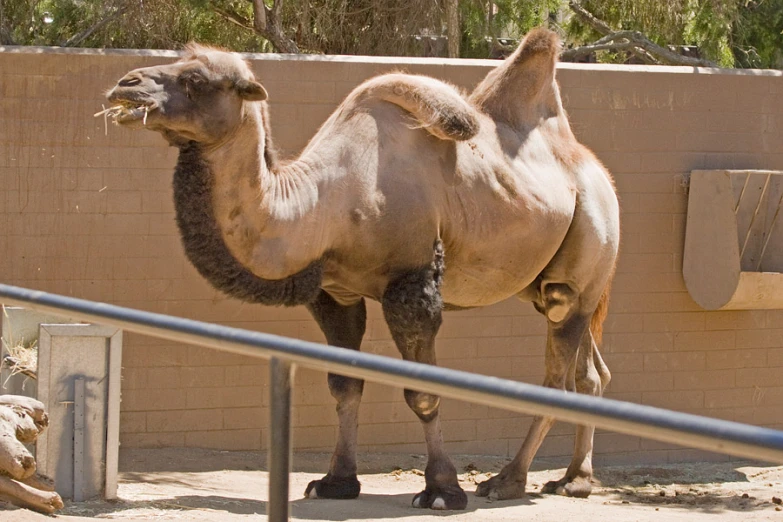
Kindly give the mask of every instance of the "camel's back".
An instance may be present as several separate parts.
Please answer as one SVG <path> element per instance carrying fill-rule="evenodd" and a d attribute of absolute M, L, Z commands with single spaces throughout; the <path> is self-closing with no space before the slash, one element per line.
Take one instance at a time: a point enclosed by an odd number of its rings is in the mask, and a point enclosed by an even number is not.
<path fill-rule="evenodd" d="M 315 139 L 319 141 L 319 162 L 329 164 L 330 177 L 322 182 L 323 209 L 333 209 L 329 221 L 336 224 L 332 252 L 337 279 L 351 278 L 355 272 L 363 275 L 350 282 L 350 287 L 369 286 L 360 293 L 374 298 L 383 290 L 388 275 L 430 263 L 433 243 L 438 237 L 444 241 L 447 268 L 443 294 L 449 303 L 461 306 L 480 306 L 501 300 L 524 289 L 550 260 L 566 233 L 574 208 L 573 182 L 550 150 L 541 147 L 546 137 L 536 131 L 524 139 L 483 116 L 478 136 L 463 142 L 441 140 L 413 124 L 409 115 L 394 104 L 379 102 L 333 118 Z"/>

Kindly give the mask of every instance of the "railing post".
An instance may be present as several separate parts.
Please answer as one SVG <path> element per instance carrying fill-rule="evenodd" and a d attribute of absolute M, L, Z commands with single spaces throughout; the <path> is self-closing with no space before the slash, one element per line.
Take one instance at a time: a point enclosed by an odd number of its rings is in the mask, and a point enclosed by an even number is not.
<path fill-rule="evenodd" d="M 269 480 L 269 493 L 267 509 L 268 522 L 287 522 L 289 518 L 289 477 L 291 465 L 292 448 L 291 439 L 291 387 L 294 368 L 292 364 L 277 357 L 272 357 L 269 364 L 270 376 L 270 412 L 268 458 Z"/>

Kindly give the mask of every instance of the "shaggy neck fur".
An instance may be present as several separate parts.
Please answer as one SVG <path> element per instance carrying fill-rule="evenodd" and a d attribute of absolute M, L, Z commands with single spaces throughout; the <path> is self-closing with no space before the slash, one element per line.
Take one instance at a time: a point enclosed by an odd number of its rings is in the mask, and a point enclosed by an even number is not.
<path fill-rule="evenodd" d="M 181 147 L 173 183 L 176 218 L 186 254 L 199 273 L 217 289 L 232 297 L 248 302 L 269 305 L 293 306 L 312 302 L 319 291 L 322 279 L 322 266 L 320 261 L 315 261 L 301 271 L 285 279 L 269 280 L 260 278 L 247 269 L 232 255 L 224 241 L 214 215 L 212 195 L 214 176 L 198 145 L 193 142 Z"/>

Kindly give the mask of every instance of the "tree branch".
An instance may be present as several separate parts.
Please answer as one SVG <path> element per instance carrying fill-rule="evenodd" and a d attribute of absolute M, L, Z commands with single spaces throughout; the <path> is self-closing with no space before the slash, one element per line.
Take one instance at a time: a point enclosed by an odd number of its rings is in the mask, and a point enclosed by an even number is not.
<path fill-rule="evenodd" d="M 251 31 L 255 31 L 253 23 L 249 20 L 238 13 L 234 12 L 233 10 L 225 9 L 215 5 L 211 5 L 211 9 L 217 14 L 221 16 L 230 22 L 240 27 Z"/>
<path fill-rule="evenodd" d="M 255 32 L 270 42 L 278 52 L 298 54 L 300 51 L 296 43 L 291 39 L 286 36 L 282 27 L 281 16 L 281 12 L 283 4 L 283 0 L 274 0 L 272 8 L 267 8 L 263 0 L 252 0 L 254 17 L 253 26 Z"/>
<path fill-rule="evenodd" d="M 100 20 L 85 30 L 71 37 L 60 46 L 64 47 L 77 46 L 85 40 L 95 32 L 101 29 L 109 23 L 121 16 L 128 10 L 128 5 L 118 8 L 110 14 L 106 15 Z"/>
<path fill-rule="evenodd" d="M 702 67 L 720 67 L 715 63 L 709 60 L 684 56 L 659 45 L 655 43 L 638 31 L 615 31 L 605 22 L 599 19 L 589 12 L 576 0 L 570 0 L 569 6 L 579 19 L 604 36 L 592 44 L 562 51 L 560 59 L 564 61 L 573 61 L 584 57 L 593 52 L 604 50 L 617 50 L 629 51 L 640 57 L 644 61 L 648 63 L 658 63 L 662 62 L 669 65 L 680 65 Z"/>
<path fill-rule="evenodd" d="M 616 42 L 600 43 L 596 42 L 596 43 L 569 49 L 563 51 L 560 56 L 560 61 L 567 62 L 572 62 L 588 56 L 592 53 L 599 51 L 633 51 L 635 48 L 635 44 L 628 42 Z"/>
<path fill-rule="evenodd" d="M 448 54 L 449 58 L 459 58 L 460 46 L 459 6 L 458 4 L 458 0 L 445 0 L 445 8 L 446 22 L 448 41 Z"/>
<path fill-rule="evenodd" d="M 253 8 L 253 19 L 250 20 L 241 14 L 230 8 L 219 6 L 214 0 L 209 3 L 211 10 L 234 24 L 247 30 L 252 31 L 270 42 L 277 52 L 297 54 L 301 52 L 296 43 L 285 35 L 279 14 L 282 8 L 282 0 L 275 0 L 272 8 L 267 8 L 263 0 L 251 0 Z"/>
<path fill-rule="evenodd" d="M 681 65 L 701 67 L 711 67 L 715 68 L 719 67 L 716 63 L 706 59 L 696 58 L 681 55 L 657 44 L 648 39 L 645 35 L 637 31 L 618 31 L 602 39 L 611 39 L 611 41 L 626 40 L 647 51 L 660 60 L 670 65 Z"/>
<path fill-rule="evenodd" d="M 603 21 L 594 16 L 593 14 L 588 11 L 576 0 L 570 0 L 569 6 L 579 19 L 594 29 L 594 30 L 603 35 L 607 35 L 613 32 L 610 26 Z"/>
<path fill-rule="evenodd" d="M 255 30 L 259 32 L 266 30 L 267 24 L 267 12 L 269 11 L 265 4 L 263 0 L 253 0 L 254 24 Z"/>

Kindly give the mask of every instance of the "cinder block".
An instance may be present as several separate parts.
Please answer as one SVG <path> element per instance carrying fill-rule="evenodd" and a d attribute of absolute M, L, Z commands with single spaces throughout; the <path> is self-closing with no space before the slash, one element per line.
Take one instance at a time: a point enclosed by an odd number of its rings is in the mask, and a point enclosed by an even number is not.
<path fill-rule="evenodd" d="M 147 387 L 151 389 L 161 389 L 182 388 L 182 378 L 183 368 L 179 367 L 153 367 L 146 370 L 147 376 Z"/>
<path fill-rule="evenodd" d="M 153 448 L 176 447 L 185 447 L 185 433 L 124 433 L 120 432 L 120 446 L 130 448 Z"/>
<path fill-rule="evenodd" d="M 261 449 L 261 430 L 248 429 L 248 430 L 206 431 L 190 431 L 185 434 L 184 447 L 192 447 L 241 451 L 257 450 Z"/>
<path fill-rule="evenodd" d="M 675 334 L 667 332 L 652 332 L 648 333 L 608 333 L 604 335 L 603 353 L 614 353 L 637 352 L 643 353 L 654 352 L 669 352 L 673 351 Z"/>
<path fill-rule="evenodd" d="M 736 339 L 734 331 L 712 331 L 708 332 L 681 332 L 676 336 L 674 346 L 675 350 L 680 351 L 699 351 L 704 350 L 708 351 L 715 350 L 733 350 L 736 346 Z"/>
<path fill-rule="evenodd" d="M 660 313 L 649 313 L 644 315 L 644 332 L 669 332 L 700 331 L 705 330 L 705 312 L 683 312 L 673 313 L 664 312 Z"/>
<path fill-rule="evenodd" d="M 704 391 L 704 406 L 709 409 L 734 408 L 741 408 L 751 406 L 754 404 L 755 389 L 751 388 L 736 388 L 734 389 L 708 390 Z"/>
<path fill-rule="evenodd" d="M 711 311 L 706 314 L 706 330 L 748 330 L 764 328 L 766 320 L 766 311 Z"/>
<path fill-rule="evenodd" d="M 223 412 L 219 409 L 204 409 L 200 410 L 182 410 L 161 412 L 161 411 L 147 413 L 147 432 L 151 433 L 160 432 L 185 432 L 215 430 L 221 430 L 223 427 Z"/>
<path fill-rule="evenodd" d="M 223 409 L 223 429 L 228 430 L 259 429 L 268 427 L 269 423 L 269 410 L 266 408 L 252 407 L 254 408 L 229 408 Z"/>
<path fill-rule="evenodd" d="M 708 352 L 659 352 L 655 353 L 645 353 L 643 359 L 644 360 L 643 367 L 644 371 L 676 371 L 681 372 L 685 371 L 702 370 L 706 369 L 706 363 L 708 356 Z"/>
<path fill-rule="evenodd" d="M 749 349 L 745 350 L 726 350 L 707 352 L 706 369 L 752 368 L 764 368 L 768 366 L 767 354 L 767 350 L 763 349 Z"/>
<path fill-rule="evenodd" d="M 737 349 L 760 348 L 774 348 L 781 347 L 783 336 L 783 328 L 770 329 L 738 330 L 735 332 Z"/>
<path fill-rule="evenodd" d="M 783 383 L 780 368 L 773 368 L 768 367 L 764 368 L 745 368 L 736 370 L 736 387 L 758 387 L 762 388 L 769 387 L 778 387 Z"/>
<path fill-rule="evenodd" d="M 143 411 L 150 412 L 155 411 L 184 409 L 187 405 L 187 391 L 182 389 L 149 389 L 145 388 L 136 390 L 123 394 L 122 407 L 122 411 L 126 412 Z"/>
<path fill-rule="evenodd" d="M 473 419 L 451 420 L 443 419 L 442 424 L 442 432 L 444 441 L 448 442 L 469 441 L 476 440 L 476 431 L 477 421 Z M 420 426 L 419 432 L 421 437 L 423 438 L 423 432 Z"/>
<path fill-rule="evenodd" d="M 621 453 L 637 451 L 640 449 L 640 439 L 637 437 L 614 433 L 597 433 L 594 438 L 595 451 L 603 453 Z"/>
<path fill-rule="evenodd" d="M 260 387 L 244 386 L 240 387 L 198 388 L 185 390 L 187 397 L 187 409 L 225 408 L 240 407 L 252 407 L 262 406 L 264 400 L 262 395 L 266 395 Z"/>
<path fill-rule="evenodd" d="M 773 348 L 768 350 L 768 363 L 770 367 L 775 367 L 783 369 L 783 348 Z"/>
<path fill-rule="evenodd" d="M 613 374 L 611 385 L 613 392 L 625 392 L 670 390 L 674 388 L 674 384 L 675 374 L 671 372 L 642 372 Z"/>
<path fill-rule="evenodd" d="M 634 373 L 647 368 L 645 368 L 644 363 L 646 355 L 640 353 L 628 352 L 623 353 L 614 353 L 604 354 L 604 360 L 613 375 L 629 372 Z M 665 370 L 671 368 L 657 368 Z M 658 355 L 665 356 L 665 354 L 656 354 Z"/>
<path fill-rule="evenodd" d="M 521 440 L 525 435 L 529 426 L 529 420 L 516 413 L 514 417 L 501 419 L 495 418 L 488 419 L 476 424 L 476 436 L 478 440 L 493 439 L 500 438 L 504 439 Z"/>
<path fill-rule="evenodd" d="M 700 390 L 678 390 L 676 391 L 646 391 L 642 392 L 642 403 L 652 406 L 686 412 L 691 412 L 705 408 L 705 392 Z"/>
<path fill-rule="evenodd" d="M 336 427 L 317 426 L 319 427 L 294 427 L 292 434 L 294 447 L 298 450 L 305 450 L 309 449 L 315 451 L 320 449 L 328 451 L 334 447 L 337 435 Z M 360 445 L 368 439 L 362 439 L 362 432 L 366 430 L 360 430 L 359 434 L 360 440 Z M 394 441 L 398 443 L 403 441 Z M 369 441 L 372 442 L 372 437 Z"/>
<path fill-rule="evenodd" d="M 674 388 L 678 390 L 711 390 L 720 389 L 726 387 L 732 387 L 739 384 L 736 379 L 737 372 L 741 370 L 728 369 L 730 370 L 711 370 L 680 372 L 674 374 Z"/>
<path fill-rule="evenodd" d="M 147 412 L 121 412 L 120 419 L 120 429 L 121 433 L 144 433 L 147 431 L 146 420 Z"/>

